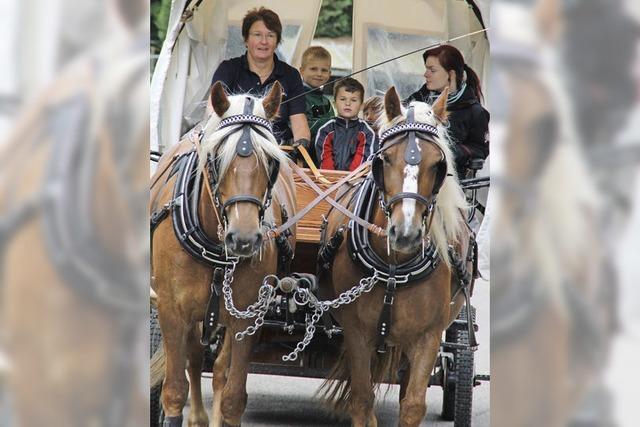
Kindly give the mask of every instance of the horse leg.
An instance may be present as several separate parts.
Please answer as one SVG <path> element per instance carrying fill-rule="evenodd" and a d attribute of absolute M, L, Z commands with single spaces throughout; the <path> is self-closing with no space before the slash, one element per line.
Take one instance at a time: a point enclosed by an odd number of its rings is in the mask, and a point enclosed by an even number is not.
<path fill-rule="evenodd" d="M 212 418 L 211 427 L 222 427 L 223 423 L 222 408 L 222 393 L 227 381 L 227 371 L 229 367 L 231 347 L 231 342 L 232 338 L 230 333 L 226 333 L 224 338 L 223 345 L 214 363 L 213 370 L 213 377 L 212 381 L 213 387 L 213 397 Z"/>
<path fill-rule="evenodd" d="M 235 333 L 245 329 L 246 322 L 236 322 L 241 329 L 231 328 L 227 330 L 231 344 L 231 361 L 226 383 L 222 393 L 221 409 L 223 417 L 225 423 L 231 426 L 239 426 L 247 403 L 246 382 L 247 378 L 251 352 L 255 336 L 246 335 L 241 342 L 234 339 Z"/>
<path fill-rule="evenodd" d="M 371 375 L 371 355 L 374 348 L 367 344 L 365 336 L 357 331 L 353 331 L 350 329 L 345 329 L 344 334 L 344 340 L 349 366 L 349 371 L 351 382 L 351 395 L 349 404 L 349 408 L 353 427 L 377 426 L 377 420 L 374 410 L 374 403 L 375 395 L 373 391 L 373 387 Z"/>
<path fill-rule="evenodd" d="M 411 366 L 409 362 L 407 360 L 407 366 L 400 380 L 400 384 L 399 399 L 400 403 L 401 403 L 405 396 L 408 385 L 409 379 L 411 375 Z"/>
<path fill-rule="evenodd" d="M 188 427 L 208 427 L 208 417 L 203 405 L 201 389 L 201 375 L 204 356 L 204 349 L 199 340 L 200 329 L 194 326 L 190 331 L 187 338 L 188 363 L 187 368 L 189 377 L 190 389 L 190 398 L 191 406 L 188 419 Z"/>
<path fill-rule="evenodd" d="M 163 334 L 163 339 L 166 357 L 165 377 L 162 389 L 161 399 L 165 416 L 164 427 L 182 427 L 182 412 L 188 396 L 189 384 L 184 373 L 187 359 L 186 348 L 186 338 L 188 325 L 179 318 L 178 310 L 164 307 L 161 303 L 158 308 L 159 320 Z"/>
<path fill-rule="evenodd" d="M 417 343 L 407 348 L 406 354 L 407 354 L 411 368 L 408 372 L 409 376 L 404 398 L 400 401 L 400 421 L 399 426 L 404 427 L 412 427 L 419 426 L 423 419 L 426 413 L 426 392 L 431 372 L 435 363 L 440 343 L 440 334 L 432 333 L 428 333 L 419 339 Z"/>

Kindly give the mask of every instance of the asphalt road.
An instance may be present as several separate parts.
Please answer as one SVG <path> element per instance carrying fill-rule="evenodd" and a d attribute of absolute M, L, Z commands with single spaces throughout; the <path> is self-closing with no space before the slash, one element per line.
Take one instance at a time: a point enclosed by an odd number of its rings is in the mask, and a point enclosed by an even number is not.
<path fill-rule="evenodd" d="M 314 396 L 322 380 L 250 374 L 247 385 L 248 399 L 247 407 L 242 422 L 243 426 L 257 427 L 306 426 L 350 426 L 349 420 L 337 420 L 326 410 Z M 479 327 L 478 339 L 480 346 L 475 354 L 477 374 L 489 374 L 490 369 L 489 356 L 489 283 L 480 279 L 476 284 L 472 303 L 476 308 Z M 397 418 L 399 409 L 398 398 L 399 386 L 385 387 L 378 393 L 376 411 L 380 427 L 397 425 Z M 490 426 L 490 384 L 484 381 L 480 386 L 475 387 L 473 401 L 473 425 L 479 427 Z M 443 421 L 440 417 L 443 393 L 441 387 L 430 387 L 427 392 L 427 414 L 422 426 L 453 426 L 452 422 Z M 211 378 L 203 378 L 203 394 L 209 413 L 212 403 Z M 185 408 L 185 426 L 187 417 L 188 408 Z"/>

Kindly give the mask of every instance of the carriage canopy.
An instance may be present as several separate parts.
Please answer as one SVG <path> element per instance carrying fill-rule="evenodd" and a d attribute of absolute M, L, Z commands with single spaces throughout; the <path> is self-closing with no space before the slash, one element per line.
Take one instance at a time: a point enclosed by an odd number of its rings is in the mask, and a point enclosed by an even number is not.
<path fill-rule="evenodd" d="M 244 48 L 241 32 L 241 20 L 248 9 L 265 5 L 278 13 L 283 24 L 283 40 L 277 51 L 278 56 L 295 67 L 299 66 L 302 53 L 312 42 L 322 0 L 305 0 L 303 8 L 298 0 L 271 0 L 267 2 L 252 0 L 175 0 L 172 5 L 167 34 L 152 77 L 150 106 L 151 112 L 151 148 L 162 151 L 179 141 L 180 136 L 204 116 L 204 105 L 213 72 L 222 60 L 243 54 Z M 367 0 L 353 0 L 352 47 L 352 71 L 359 70 L 410 51 L 484 28 L 486 21 L 487 2 L 468 0 L 400 0 L 377 2 L 374 9 Z M 354 76 L 364 84 L 368 96 L 381 93 L 394 84 L 403 98 L 422 85 L 423 62 L 420 54 L 416 53 Z M 489 46 L 485 32 L 452 43 L 462 51 L 467 61 L 485 82 L 488 68 Z"/>

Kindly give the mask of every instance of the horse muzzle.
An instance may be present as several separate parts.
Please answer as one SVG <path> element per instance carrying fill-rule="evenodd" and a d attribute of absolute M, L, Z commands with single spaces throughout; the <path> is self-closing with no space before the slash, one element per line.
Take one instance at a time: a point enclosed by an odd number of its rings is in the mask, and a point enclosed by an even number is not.
<path fill-rule="evenodd" d="M 263 242 L 263 236 L 259 233 L 245 233 L 230 230 L 225 237 L 225 243 L 229 252 L 234 256 L 241 257 L 249 257 L 258 252 Z"/>
<path fill-rule="evenodd" d="M 406 229 L 392 225 L 389 229 L 388 236 L 391 248 L 395 251 L 408 254 L 412 254 L 416 252 L 421 248 L 422 242 L 422 228 L 412 228 Z"/>

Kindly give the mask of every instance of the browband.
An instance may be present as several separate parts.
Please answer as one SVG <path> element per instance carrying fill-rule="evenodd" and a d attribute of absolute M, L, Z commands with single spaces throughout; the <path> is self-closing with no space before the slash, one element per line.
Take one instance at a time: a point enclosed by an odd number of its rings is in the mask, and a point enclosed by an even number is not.
<path fill-rule="evenodd" d="M 270 121 L 261 117 L 250 114 L 243 114 L 241 115 L 236 115 L 228 117 L 222 120 L 217 126 L 216 131 L 230 126 L 241 124 L 247 124 L 260 126 L 266 128 L 270 131 L 272 130 L 271 123 Z"/>
<path fill-rule="evenodd" d="M 430 134 L 436 137 L 438 136 L 438 133 L 436 127 L 431 125 L 417 122 L 412 123 L 404 123 L 393 127 L 383 132 L 380 137 L 379 143 L 381 148 L 385 140 L 386 140 L 401 133 L 404 133 L 412 131 L 422 132 Z"/>
<path fill-rule="evenodd" d="M 242 134 L 236 146 L 236 154 L 242 157 L 247 157 L 253 154 L 253 146 L 250 133 L 252 128 L 266 137 L 263 133 L 254 127 L 257 126 L 265 128 L 272 134 L 272 128 L 269 120 L 253 115 L 254 98 L 246 96 L 243 114 L 231 116 L 221 121 L 217 126 L 216 131 L 228 127 L 235 125 L 243 125 Z"/>

